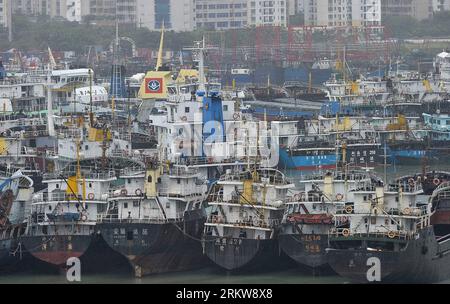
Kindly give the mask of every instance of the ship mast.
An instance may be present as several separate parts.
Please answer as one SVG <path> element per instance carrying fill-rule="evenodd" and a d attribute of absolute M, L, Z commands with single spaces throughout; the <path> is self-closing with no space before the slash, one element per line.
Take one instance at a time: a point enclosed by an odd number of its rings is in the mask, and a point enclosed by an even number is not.
<path fill-rule="evenodd" d="M 52 70 L 49 64 L 49 67 L 47 77 L 47 104 L 48 118 L 47 116 L 48 124 L 48 132 L 50 137 L 54 137 L 56 135 L 55 133 L 54 120 L 53 113 L 52 92 L 52 85 L 51 80 Z"/>
<path fill-rule="evenodd" d="M 199 56 L 199 91 L 201 91 L 205 92 L 206 90 L 205 79 L 204 60 L 204 53 L 206 49 L 205 39 L 204 35 L 201 43 L 200 41 L 198 44 Z"/>
<path fill-rule="evenodd" d="M 165 28 L 164 19 L 163 21 L 161 30 L 161 34 L 160 43 L 158 55 L 157 62 L 155 69 L 155 71 L 159 71 L 163 64 L 163 56 L 164 38 L 164 34 Z"/>
<path fill-rule="evenodd" d="M 92 69 L 89 68 L 89 84 L 90 90 L 89 88 L 90 100 L 90 113 L 89 111 L 90 126 L 93 127 L 94 125 L 93 105 L 93 97 L 92 92 L 93 88 L 92 79 Z"/>

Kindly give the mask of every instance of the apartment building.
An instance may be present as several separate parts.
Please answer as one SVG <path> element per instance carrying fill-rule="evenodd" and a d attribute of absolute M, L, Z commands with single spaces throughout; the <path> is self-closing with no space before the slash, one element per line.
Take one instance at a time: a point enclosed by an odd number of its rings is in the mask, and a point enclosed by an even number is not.
<path fill-rule="evenodd" d="M 70 21 L 80 22 L 84 16 L 89 13 L 89 0 L 13 0 L 13 9 L 14 13 L 34 16 L 43 15 L 47 15 L 51 17 L 61 17 Z"/>
<path fill-rule="evenodd" d="M 193 15 L 195 28 L 204 28 L 220 30 L 253 26 L 271 25 L 280 26 L 286 26 L 289 14 L 288 7 L 289 0 L 273 0 L 269 1 L 263 0 L 194 0 L 194 13 Z"/>
<path fill-rule="evenodd" d="M 381 0 L 381 13 L 383 17 L 390 16 L 409 16 L 414 18 L 418 20 L 422 20 L 427 19 L 433 16 L 433 0 Z"/>
<path fill-rule="evenodd" d="M 287 0 L 274 0 L 270 1 L 260 0 L 250 0 L 248 7 L 248 24 L 252 26 L 272 25 L 279 26 L 287 26 L 288 12 Z"/>
<path fill-rule="evenodd" d="M 192 18 L 193 6 L 193 0 L 90 0 L 90 14 L 105 22 L 115 22 L 116 16 L 119 22 L 123 24 L 134 24 L 138 27 L 145 27 L 151 30 L 160 29 L 164 23 L 165 28 L 177 31 L 189 31 L 193 29 L 193 22 Z"/>
<path fill-rule="evenodd" d="M 305 24 L 311 26 L 335 27 L 358 26 L 379 26 L 381 23 L 381 0 L 305 0 L 304 6 Z"/>
<path fill-rule="evenodd" d="M 195 28 L 199 28 L 216 29 L 218 30 L 247 27 L 248 23 L 248 0 L 194 0 L 194 11 L 193 16 Z"/>
<path fill-rule="evenodd" d="M 1 0 L 0 3 L 0 27 L 7 28 L 10 26 L 11 18 L 10 13 L 11 15 L 11 5 L 13 0 Z"/>
<path fill-rule="evenodd" d="M 450 11 L 450 0 L 433 0 L 432 3 L 433 8 L 433 12 L 435 12 Z"/>

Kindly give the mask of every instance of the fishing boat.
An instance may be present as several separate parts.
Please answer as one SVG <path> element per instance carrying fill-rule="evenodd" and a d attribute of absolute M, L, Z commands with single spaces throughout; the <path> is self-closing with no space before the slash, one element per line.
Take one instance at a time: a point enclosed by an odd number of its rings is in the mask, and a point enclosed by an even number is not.
<path fill-rule="evenodd" d="M 26 214 L 25 201 L 28 195 L 29 196 L 33 190 L 33 181 L 22 173 L 20 170 L 8 177 L 2 176 L 0 187 L 0 270 L 11 270 L 17 267 L 18 263 L 26 257 L 26 253 L 21 244 L 21 236 L 25 233 L 26 225 L 25 218 Z"/>
<path fill-rule="evenodd" d="M 329 233 L 329 247 L 327 251 L 328 261 L 334 271 L 343 277 L 356 282 L 408 283 L 413 282 L 430 283 L 440 281 L 449 278 L 448 257 L 448 231 L 441 229 L 449 226 L 444 222 L 437 220 L 433 223 L 433 217 L 441 201 L 445 202 L 448 189 L 444 184 L 435 190 L 429 202 L 427 196 L 423 196 L 420 183 L 411 183 L 406 182 L 386 185 L 380 182 L 354 190 L 354 202 L 351 213 L 339 210 L 335 216 L 338 220 L 345 217 L 348 221 L 348 226 L 332 228 Z"/>
<path fill-rule="evenodd" d="M 288 191 L 295 187 L 280 171 L 273 169 L 258 168 L 241 170 L 237 168 L 228 170 L 217 183 L 217 188 L 207 202 L 212 209 L 206 222 L 203 240 L 204 254 L 215 264 L 221 268 L 230 271 L 266 270 L 283 264 L 284 257 L 280 255 L 277 239 L 279 228 L 283 213 L 284 205 L 288 198 Z"/>
<path fill-rule="evenodd" d="M 108 199 L 107 211 L 99 219 L 97 229 L 110 247 L 117 252 L 127 258 L 133 269 L 136 277 L 152 274 L 195 269 L 206 265 L 207 261 L 202 254 L 201 237 L 206 216 L 204 205 L 208 190 L 207 183 L 196 170 L 188 167 L 178 167 L 160 162 L 156 159 L 150 159 L 145 162 L 145 166 L 126 168 L 118 178 L 124 182 L 116 188 Z"/>
<path fill-rule="evenodd" d="M 354 202 L 353 191 L 358 186 L 365 182 L 370 183 L 372 178 L 369 173 L 359 171 L 339 172 L 334 171 L 323 174 L 317 174 L 303 178 L 300 183 L 304 186 L 304 191 L 295 195 L 291 201 L 286 203 L 286 207 L 282 221 L 279 237 L 279 241 L 280 247 L 286 254 L 300 265 L 315 272 L 330 272 L 330 268 L 326 256 L 326 249 L 328 246 L 328 231 L 335 226 L 339 227 L 346 224 L 346 219 L 337 223 L 334 215 L 337 210 L 345 209 L 349 202 Z"/>

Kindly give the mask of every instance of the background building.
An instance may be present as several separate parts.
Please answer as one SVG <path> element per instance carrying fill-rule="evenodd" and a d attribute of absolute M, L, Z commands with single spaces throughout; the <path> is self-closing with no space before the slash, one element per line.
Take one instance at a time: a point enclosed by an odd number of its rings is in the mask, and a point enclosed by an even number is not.
<path fill-rule="evenodd" d="M 59 17 L 72 21 L 78 22 L 82 21 L 82 18 L 89 13 L 89 0 L 13 0 L 13 11 L 18 14 L 21 14 L 33 16 L 46 15 L 52 17 L 52 18 Z"/>
<path fill-rule="evenodd" d="M 339 27 L 352 26 L 379 26 L 381 23 L 381 0 L 310 0 L 306 0 L 304 4 L 305 24 L 309 26 Z"/>
<path fill-rule="evenodd" d="M 107 22 L 115 22 L 116 14 L 120 24 L 133 24 L 139 27 L 145 27 L 151 30 L 160 29 L 164 23 L 166 28 L 176 31 L 189 31 L 193 29 L 193 22 L 192 18 L 193 6 L 193 0 L 90 0 L 90 6 L 89 13 L 100 21 Z"/>
<path fill-rule="evenodd" d="M 433 10 L 434 12 L 449 11 L 450 9 L 450 0 L 433 0 L 432 2 Z"/>
<path fill-rule="evenodd" d="M 287 26 L 288 15 L 288 11 L 287 0 L 273 0 L 269 1 L 261 0 L 250 0 L 248 6 L 247 4 L 248 10 L 248 24 L 252 26 L 270 25 L 279 26 Z"/>
<path fill-rule="evenodd" d="M 241 28 L 251 26 L 271 25 L 278 26 L 287 26 L 288 14 L 288 0 L 273 0 L 269 1 L 261 0 L 194 0 L 194 12 L 193 16 L 195 28 L 203 28 L 221 30 L 236 28 Z"/>
<path fill-rule="evenodd" d="M 248 0 L 194 0 L 194 16 L 195 28 L 218 29 L 216 30 L 224 29 L 239 28 L 246 27 L 248 23 Z"/>
<path fill-rule="evenodd" d="M 383 18 L 387 16 L 409 16 L 414 18 L 418 20 L 422 20 L 427 19 L 433 16 L 433 0 L 381 0 L 381 6 L 382 14 Z"/>

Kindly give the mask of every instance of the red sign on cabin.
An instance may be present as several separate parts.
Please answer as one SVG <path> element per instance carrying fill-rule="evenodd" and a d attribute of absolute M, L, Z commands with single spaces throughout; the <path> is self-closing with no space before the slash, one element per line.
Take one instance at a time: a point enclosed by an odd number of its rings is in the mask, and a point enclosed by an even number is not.
<path fill-rule="evenodd" d="M 145 92 L 148 94 L 159 94 L 163 93 L 163 78 L 146 78 L 145 81 Z"/>

